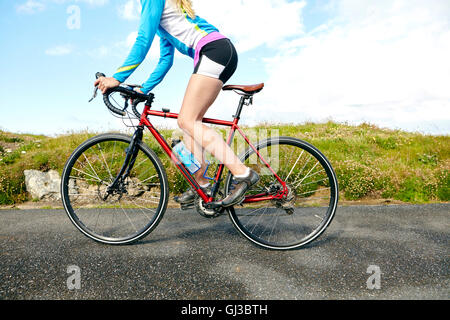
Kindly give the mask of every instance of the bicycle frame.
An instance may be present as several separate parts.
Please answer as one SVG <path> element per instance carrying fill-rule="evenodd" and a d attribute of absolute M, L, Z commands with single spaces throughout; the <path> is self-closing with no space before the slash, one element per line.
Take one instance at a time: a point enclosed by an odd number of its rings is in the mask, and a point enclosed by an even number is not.
<path fill-rule="evenodd" d="M 205 203 L 212 202 L 218 190 L 225 165 L 221 163 L 218 167 L 213 179 L 214 183 L 211 196 L 208 196 L 202 189 L 181 161 L 180 162 L 172 149 L 164 138 L 152 124 L 147 117 L 152 116 L 174 119 L 178 119 L 180 114 L 163 111 L 151 110 L 151 106 L 146 104 L 141 115 L 139 126 L 147 128 L 158 142 L 163 149 L 197 193 L 202 198 Z M 246 143 L 250 146 L 265 165 L 274 175 L 283 187 L 283 193 L 275 195 L 270 195 L 264 193 L 245 197 L 243 203 L 257 202 L 278 199 L 288 192 L 286 184 L 276 173 L 270 166 L 268 162 L 262 157 L 258 150 L 250 141 L 243 131 L 238 125 L 243 106 L 251 104 L 252 95 L 242 95 L 239 104 L 236 114 L 233 116 L 234 120 L 230 121 L 208 118 L 203 118 L 202 122 L 208 124 L 213 124 L 232 128 L 230 129 L 226 142 L 230 147 L 236 131 L 243 137 Z"/>

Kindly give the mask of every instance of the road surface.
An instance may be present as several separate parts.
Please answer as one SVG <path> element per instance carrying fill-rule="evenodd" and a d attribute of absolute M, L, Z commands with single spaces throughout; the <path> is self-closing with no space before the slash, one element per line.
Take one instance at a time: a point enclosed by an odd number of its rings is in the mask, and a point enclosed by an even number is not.
<path fill-rule="evenodd" d="M 355 206 L 339 207 L 335 218 L 323 235 L 311 244 L 300 250 L 280 252 L 261 249 L 239 235 L 226 215 L 213 219 L 205 219 L 192 210 L 169 209 L 154 232 L 137 244 L 126 246 L 110 246 L 99 244 L 82 235 L 72 224 L 63 210 L 0 210 L 0 299 L 200 299 L 239 300 L 268 299 L 272 300 L 301 299 L 450 299 L 449 254 L 449 224 L 450 204 L 432 204 L 428 205 Z"/>

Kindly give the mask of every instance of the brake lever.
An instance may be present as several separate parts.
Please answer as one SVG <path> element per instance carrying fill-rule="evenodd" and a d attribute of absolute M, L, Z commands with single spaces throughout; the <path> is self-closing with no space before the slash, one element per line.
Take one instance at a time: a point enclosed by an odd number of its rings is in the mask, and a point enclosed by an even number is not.
<path fill-rule="evenodd" d="M 95 87 L 93 95 L 89 101 L 88 102 L 88 103 L 92 101 L 92 100 L 96 98 L 98 89 L 98 87 Z"/>
<path fill-rule="evenodd" d="M 88 103 L 92 101 L 92 100 L 96 98 L 98 89 L 98 86 L 96 86 L 94 90 L 93 96 L 91 98 L 88 102 Z M 96 79 L 97 79 L 101 77 L 106 77 L 105 74 L 101 73 L 102 72 L 97 72 L 95 75 Z"/>

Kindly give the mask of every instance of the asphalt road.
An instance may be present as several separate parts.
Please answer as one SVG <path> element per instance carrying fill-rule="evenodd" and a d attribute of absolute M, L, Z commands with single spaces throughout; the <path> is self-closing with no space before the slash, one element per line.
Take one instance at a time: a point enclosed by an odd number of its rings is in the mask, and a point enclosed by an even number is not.
<path fill-rule="evenodd" d="M 203 218 L 194 211 L 168 210 L 162 221 L 154 232 L 137 244 L 126 246 L 110 246 L 99 244 L 89 239 L 76 230 L 63 210 L 0 210 L 0 299 L 239 299 L 409 299 L 450 299 L 449 254 L 449 225 L 450 203 L 415 206 L 361 206 L 339 207 L 335 219 L 323 235 L 310 245 L 300 250 L 281 252 L 260 249 L 238 234 L 226 215 L 212 220 Z M 69 266 L 79 266 L 79 289 L 68 289 L 67 279 L 75 274 L 67 272 Z"/>

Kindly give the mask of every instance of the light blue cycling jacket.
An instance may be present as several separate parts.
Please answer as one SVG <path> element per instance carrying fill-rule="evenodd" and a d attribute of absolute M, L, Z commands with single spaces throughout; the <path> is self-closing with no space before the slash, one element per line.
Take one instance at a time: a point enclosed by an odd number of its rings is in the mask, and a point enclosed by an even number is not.
<path fill-rule="evenodd" d="M 160 37 L 160 57 L 159 62 L 154 71 L 146 82 L 142 84 L 142 91 L 146 94 L 161 82 L 173 64 L 174 56 L 174 50 L 176 49 L 183 54 L 194 58 L 197 45 L 202 38 L 213 32 L 218 32 L 218 29 L 213 26 L 203 19 L 197 16 L 192 20 L 183 9 L 176 8 L 173 4 L 171 0 L 141 0 L 142 8 L 140 25 L 138 35 L 129 55 L 122 66 L 117 70 L 113 77 L 122 83 L 129 77 L 144 60 L 151 46 L 156 34 Z"/>

